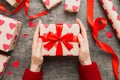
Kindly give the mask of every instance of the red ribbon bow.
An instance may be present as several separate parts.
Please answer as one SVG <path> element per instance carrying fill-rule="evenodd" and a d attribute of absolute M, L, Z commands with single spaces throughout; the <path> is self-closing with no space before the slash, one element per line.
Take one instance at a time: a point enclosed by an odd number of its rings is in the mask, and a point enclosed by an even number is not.
<path fill-rule="evenodd" d="M 108 53 L 112 55 L 112 65 L 114 73 L 116 80 L 119 80 L 118 73 L 119 68 L 118 70 L 119 62 L 118 57 L 112 48 L 108 45 L 103 42 L 99 41 L 97 37 L 98 37 L 98 34 L 100 30 L 104 29 L 107 24 L 107 22 L 105 18 L 98 18 L 94 21 L 96 22 L 93 22 L 93 17 L 94 13 L 93 12 L 94 4 L 94 0 L 87 0 L 87 16 L 88 22 L 90 26 L 92 29 L 92 35 L 98 46 L 103 50 Z"/>
<path fill-rule="evenodd" d="M 48 13 L 47 10 L 45 10 L 41 12 L 39 12 L 39 13 L 34 15 L 30 15 L 28 14 L 30 2 L 30 0 L 23 0 L 19 6 L 14 10 L 11 12 L 10 12 L 4 8 L 4 7 L 1 3 L 0 6 L 0 11 L 1 9 L 4 13 L 11 14 L 15 14 L 20 11 L 24 6 L 25 8 L 24 7 L 25 14 L 29 17 L 27 18 L 32 19 L 40 17 L 47 14 Z"/>
<path fill-rule="evenodd" d="M 43 42 L 48 42 L 48 43 L 44 45 L 44 48 L 48 50 L 48 51 L 58 42 L 57 46 L 56 47 L 56 56 L 63 56 L 63 51 L 61 41 L 69 51 L 74 47 L 68 42 L 78 42 L 78 40 L 77 36 L 74 36 L 73 33 L 68 33 L 62 36 L 61 35 L 63 27 L 63 24 L 56 24 L 56 29 L 57 33 L 55 34 L 51 32 L 49 32 L 47 36 L 39 36 L 42 38 Z"/>

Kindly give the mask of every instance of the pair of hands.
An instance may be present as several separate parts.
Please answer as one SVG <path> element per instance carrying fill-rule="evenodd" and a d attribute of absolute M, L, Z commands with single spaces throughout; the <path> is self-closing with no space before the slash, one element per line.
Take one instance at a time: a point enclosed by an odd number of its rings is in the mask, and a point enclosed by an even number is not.
<path fill-rule="evenodd" d="M 39 23 L 36 29 L 33 40 L 32 49 L 31 63 L 30 70 L 34 72 L 38 72 L 42 69 L 41 68 L 44 58 L 43 57 L 43 54 L 41 54 L 42 42 L 43 41 L 39 38 L 40 30 L 39 26 L 42 22 L 43 21 L 39 21 Z M 80 26 L 81 32 L 82 33 L 78 34 L 78 38 L 80 46 L 79 53 L 79 61 L 81 65 L 88 65 L 92 64 L 90 56 L 89 46 L 88 41 L 86 30 L 84 26 L 81 21 L 82 20 L 76 19 L 77 24 Z"/>

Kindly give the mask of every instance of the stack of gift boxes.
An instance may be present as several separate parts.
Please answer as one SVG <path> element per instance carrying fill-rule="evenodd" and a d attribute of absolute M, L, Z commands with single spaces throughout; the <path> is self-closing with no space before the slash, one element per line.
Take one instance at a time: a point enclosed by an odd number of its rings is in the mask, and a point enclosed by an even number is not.
<path fill-rule="evenodd" d="M 22 25 L 22 23 L 14 19 L 1 15 L 0 16 L 0 78 L 1 78 L 5 69 L 10 58 L 10 56 L 9 56 L 4 52 L 8 52 L 13 50 L 15 46 L 19 33 Z"/>

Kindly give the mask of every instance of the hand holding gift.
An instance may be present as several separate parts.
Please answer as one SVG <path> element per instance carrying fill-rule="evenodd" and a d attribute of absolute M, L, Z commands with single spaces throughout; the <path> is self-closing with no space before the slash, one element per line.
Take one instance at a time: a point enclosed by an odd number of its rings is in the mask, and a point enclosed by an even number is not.
<path fill-rule="evenodd" d="M 39 21 L 38 25 L 34 34 L 33 42 L 32 47 L 32 52 L 31 65 L 30 70 L 34 72 L 39 72 L 41 68 L 41 66 L 43 62 L 44 59 L 42 53 L 41 55 L 42 45 L 42 41 L 39 37 L 40 29 L 39 25 L 43 22 Z"/>
<path fill-rule="evenodd" d="M 79 61 L 81 64 L 82 65 L 88 65 L 92 64 L 90 55 L 89 46 L 87 35 L 86 30 L 84 26 L 80 20 L 78 19 L 75 21 L 79 24 L 81 31 L 81 32 L 78 36 L 78 38 L 80 46 L 79 55 Z"/>

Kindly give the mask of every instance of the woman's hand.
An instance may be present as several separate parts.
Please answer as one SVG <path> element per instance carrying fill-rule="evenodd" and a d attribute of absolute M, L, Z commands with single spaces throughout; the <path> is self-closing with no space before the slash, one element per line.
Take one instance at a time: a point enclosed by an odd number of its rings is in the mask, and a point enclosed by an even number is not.
<path fill-rule="evenodd" d="M 84 26 L 81 21 L 82 20 L 76 19 L 76 21 L 80 27 L 81 31 L 82 32 L 78 35 L 79 45 L 80 43 L 79 56 L 79 61 L 81 64 L 82 65 L 88 65 L 92 64 L 90 56 L 89 45 L 87 35 L 86 30 Z"/>
<path fill-rule="evenodd" d="M 37 26 L 36 30 L 34 34 L 33 42 L 32 46 L 32 50 L 31 63 L 30 70 L 34 72 L 39 72 L 41 69 L 42 64 L 44 59 L 42 54 L 41 53 L 42 48 L 41 50 L 42 46 L 42 41 L 39 37 L 40 33 L 40 24 L 42 23 L 40 20 Z"/>

